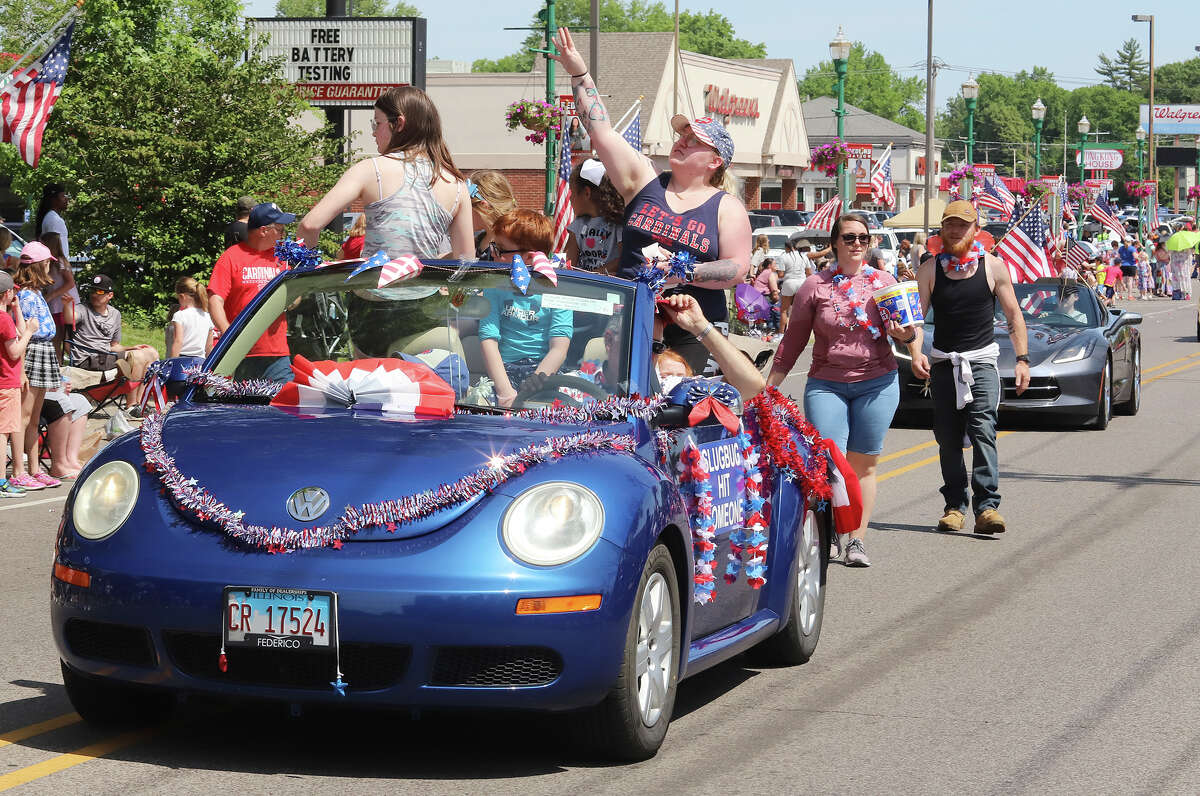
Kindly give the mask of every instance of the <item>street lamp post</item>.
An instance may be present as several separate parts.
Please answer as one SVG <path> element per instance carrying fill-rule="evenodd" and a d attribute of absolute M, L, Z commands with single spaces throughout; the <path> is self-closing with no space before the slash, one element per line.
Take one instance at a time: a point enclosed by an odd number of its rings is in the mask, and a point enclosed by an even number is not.
<path fill-rule="evenodd" d="M 1090 123 L 1085 114 L 1080 119 L 1077 125 L 1077 128 L 1080 135 L 1080 183 L 1082 184 L 1085 180 L 1086 153 L 1087 141 L 1087 135 L 1090 130 Z"/>
<path fill-rule="evenodd" d="M 1157 176 L 1155 154 L 1154 126 L 1155 84 L 1154 55 L 1155 44 L 1154 27 L 1155 16 L 1151 14 L 1134 14 L 1130 16 L 1133 22 L 1149 22 L 1149 111 L 1148 115 L 1149 167 L 1150 181 L 1157 183 Z"/>
<path fill-rule="evenodd" d="M 1040 179 L 1041 175 L 1041 156 L 1040 152 L 1041 142 L 1041 137 L 1046 110 L 1046 108 L 1039 97 L 1032 106 L 1031 113 L 1035 128 L 1035 148 L 1034 152 L 1035 174 L 1035 179 Z"/>
<path fill-rule="evenodd" d="M 967 139 L 966 158 L 968 165 L 972 165 L 974 161 L 973 153 L 974 143 L 974 117 L 977 103 L 979 88 L 978 84 L 972 77 L 961 85 L 961 91 L 967 107 Z"/>
<path fill-rule="evenodd" d="M 837 96 L 837 107 L 835 112 L 837 119 L 837 138 L 839 142 L 844 141 L 845 93 L 845 84 L 848 68 L 848 62 L 851 46 L 851 42 L 845 38 L 842 27 L 839 26 L 836 37 L 829 44 L 829 50 L 836 74 Z M 846 162 L 839 162 L 837 178 L 837 191 L 841 198 L 841 212 L 845 212 L 850 200 L 846 182 Z"/>

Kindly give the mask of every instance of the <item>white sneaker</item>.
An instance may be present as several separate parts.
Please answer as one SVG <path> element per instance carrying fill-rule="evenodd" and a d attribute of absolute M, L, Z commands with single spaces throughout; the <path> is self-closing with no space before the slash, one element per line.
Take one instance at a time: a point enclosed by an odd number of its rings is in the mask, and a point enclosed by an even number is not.
<path fill-rule="evenodd" d="M 860 539 L 851 539 L 846 547 L 845 556 L 845 565 L 849 567 L 870 567 L 870 561 L 866 553 L 864 545 Z"/>

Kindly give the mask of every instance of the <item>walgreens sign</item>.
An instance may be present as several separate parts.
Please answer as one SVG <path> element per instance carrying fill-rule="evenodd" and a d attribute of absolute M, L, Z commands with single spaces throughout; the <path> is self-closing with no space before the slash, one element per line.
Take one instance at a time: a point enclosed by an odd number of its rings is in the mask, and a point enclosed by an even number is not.
<path fill-rule="evenodd" d="M 1155 134 L 1200 134 L 1200 105 L 1167 105 L 1155 104 L 1153 109 L 1154 129 Z M 1140 105 L 1140 123 L 1143 129 L 1149 130 L 1150 109 L 1148 105 Z"/>
<path fill-rule="evenodd" d="M 729 89 L 710 84 L 704 87 L 706 113 L 711 116 L 728 115 L 735 117 L 756 118 L 760 116 L 757 98 L 740 97 L 731 93 Z"/>

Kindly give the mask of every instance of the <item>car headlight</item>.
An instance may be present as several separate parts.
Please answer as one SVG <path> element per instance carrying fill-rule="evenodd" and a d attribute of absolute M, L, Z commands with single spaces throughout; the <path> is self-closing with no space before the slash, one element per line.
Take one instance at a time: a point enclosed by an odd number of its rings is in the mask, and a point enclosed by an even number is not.
<path fill-rule="evenodd" d="M 599 498 L 590 490 L 577 484 L 566 482 L 550 482 L 530 488 L 516 498 L 505 513 L 502 526 L 505 544 L 516 557 L 530 564 L 545 566 L 559 565 L 575 559 L 591 548 L 602 532 L 604 524 L 604 510 Z"/>
<path fill-rule="evenodd" d="M 111 461 L 99 467 L 89 475 L 77 491 L 73 508 L 73 523 L 80 536 L 92 540 L 103 539 L 118 530 L 129 516 L 136 502 L 139 491 L 139 481 L 137 473 L 133 466 L 123 461 Z"/>
<path fill-rule="evenodd" d="M 1090 356 L 1094 345 L 1094 340 L 1083 343 L 1069 346 L 1061 349 L 1051 362 L 1058 364 L 1074 362 L 1082 360 Z"/>

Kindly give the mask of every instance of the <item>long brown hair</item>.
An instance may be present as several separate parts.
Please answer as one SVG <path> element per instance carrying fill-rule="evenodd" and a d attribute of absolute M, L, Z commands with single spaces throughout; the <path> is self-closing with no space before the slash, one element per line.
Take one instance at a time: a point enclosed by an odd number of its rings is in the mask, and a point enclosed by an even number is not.
<path fill-rule="evenodd" d="M 70 267 L 63 249 L 60 232 L 43 232 L 39 239 L 48 248 L 55 259 L 52 264 L 51 269 L 55 266 L 63 272 Z M 53 278 L 53 271 L 50 276 Z"/>
<path fill-rule="evenodd" d="M 513 188 L 507 178 L 500 171 L 488 169 L 473 172 L 470 178 L 472 183 L 476 186 L 479 198 L 472 198 L 472 205 L 479 213 L 489 228 L 502 216 L 518 208 L 518 204 Z"/>
<path fill-rule="evenodd" d="M 203 312 L 208 312 L 208 303 L 205 288 L 195 279 L 188 276 L 177 278 L 174 289 L 176 294 L 183 294 L 189 296 L 194 302 L 197 307 Z"/>
<path fill-rule="evenodd" d="M 582 161 L 573 167 L 570 178 L 571 190 L 584 192 L 595 205 L 601 218 L 615 225 L 623 225 L 625 216 L 625 201 L 606 174 L 602 176 L 600 184 L 596 185 L 582 178 L 581 173 Z"/>
<path fill-rule="evenodd" d="M 49 266 L 54 258 L 49 258 L 39 261 L 29 261 L 22 259 L 13 277 L 15 283 L 23 289 L 40 290 L 53 284 L 53 280 L 49 272 Z"/>
<path fill-rule="evenodd" d="M 399 152 L 408 155 L 425 155 L 433 163 L 435 179 L 451 175 L 458 180 L 465 180 L 464 176 L 455 165 L 443 138 L 440 117 L 436 107 L 425 92 L 414 86 L 397 86 L 389 89 L 376 100 L 374 107 L 381 110 L 393 125 L 402 118 L 403 124 L 393 131 L 385 153 Z"/>

